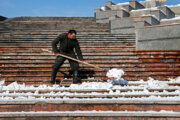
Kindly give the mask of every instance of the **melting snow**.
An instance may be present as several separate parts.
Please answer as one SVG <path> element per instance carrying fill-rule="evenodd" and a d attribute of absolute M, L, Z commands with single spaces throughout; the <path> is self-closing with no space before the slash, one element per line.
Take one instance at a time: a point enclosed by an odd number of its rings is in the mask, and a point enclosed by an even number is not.
<path fill-rule="evenodd" d="M 176 20 L 180 20 L 180 16 L 175 17 L 170 19 L 163 19 L 160 21 L 167 21 Z"/>
<path fill-rule="evenodd" d="M 175 79 L 169 79 L 169 81 L 165 81 L 155 80 L 152 78 L 150 78 L 146 81 L 141 80 L 139 81 L 129 81 L 129 84 L 140 84 L 135 86 L 129 85 L 125 86 L 115 85 L 110 84 L 112 83 L 104 82 L 85 82 L 79 85 L 72 85 L 69 87 L 62 87 L 58 85 L 51 86 L 45 85 L 41 85 L 37 87 L 36 87 L 32 85 L 19 84 L 16 82 L 11 83 L 11 84 L 6 86 L 4 82 L 5 81 L 0 81 L 0 101 L 13 100 L 66 100 L 117 100 L 164 100 L 175 101 L 180 100 L 180 86 L 169 86 L 168 82 L 169 83 L 180 83 L 180 77 L 179 77 Z M 81 96 L 86 95 L 100 96 L 113 95 L 121 95 L 121 97 L 111 98 L 100 98 L 102 97 L 96 98 L 71 98 L 68 96 L 73 96 L 75 95 Z M 113 73 L 118 73 L 119 75 L 114 77 L 119 79 L 125 73 L 121 70 L 115 69 L 112 69 L 108 74 L 114 78 Z M 134 97 L 130 98 L 122 97 L 124 95 L 149 95 L 146 97 Z M 90 90 L 91 92 L 85 93 L 71 92 L 77 90 Z M 149 91 L 149 89 L 161 89 L 164 91 Z M 162 97 L 159 95 L 176 95 L 174 96 Z M 177 89 L 174 91 L 166 91 L 166 89 Z M 93 92 L 95 90 L 105 91 L 103 92 Z M 41 95 L 40 91 L 46 91 L 46 93 L 42 94 Z M 27 92 L 22 92 L 25 91 Z"/>
<path fill-rule="evenodd" d="M 112 68 L 114 69 L 109 70 L 106 75 L 107 77 L 112 78 L 120 79 L 123 74 L 124 76 L 124 71 L 120 69 Z"/>

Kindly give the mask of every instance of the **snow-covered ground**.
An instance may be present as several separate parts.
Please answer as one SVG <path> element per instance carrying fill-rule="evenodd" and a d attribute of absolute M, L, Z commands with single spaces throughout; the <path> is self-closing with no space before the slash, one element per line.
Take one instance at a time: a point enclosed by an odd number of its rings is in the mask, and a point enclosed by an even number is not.
<path fill-rule="evenodd" d="M 85 82 L 79 85 L 72 85 L 69 87 L 62 87 L 58 85 L 51 86 L 45 85 L 41 85 L 37 87 L 36 87 L 32 85 L 19 84 L 15 82 L 9 85 L 5 85 L 3 80 L 0 83 L 0 101 L 13 100 L 68 100 L 72 99 L 77 100 L 108 100 L 167 100 L 174 101 L 180 100 L 180 86 L 170 86 L 169 83 L 180 83 L 180 77 L 179 77 L 175 79 L 171 79 L 168 81 L 163 81 L 155 80 L 151 78 L 150 77 L 148 81 L 142 81 L 144 80 L 133 82 L 134 81 L 129 81 L 129 85 L 125 86 L 115 85 L 110 84 L 112 83 L 104 82 Z M 130 96 L 136 95 L 134 96 L 142 95 L 142 97 L 125 97 L 129 95 Z M 113 96 L 110 99 L 102 96 Z M 167 91 L 167 89 L 176 89 L 173 91 Z M 76 97 L 79 96 L 87 96 L 83 98 Z M 83 90 L 84 91 L 90 91 L 87 93 L 83 93 Z M 156 90 L 152 91 L 149 91 L 152 89 L 157 89 L 157 92 Z M 45 94 L 41 94 L 41 92 L 46 92 Z M 168 97 L 160 96 L 163 95 L 168 95 L 166 96 Z M 140 84 L 135 86 L 133 84 Z M 158 91 L 158 89 L 162 90 L 164 91 Z M 169 95 L 176 95 L 174 96 L 168 96 Z M 95 91 L 99 91 L 101 92 L 93 92 Z M 103 94 L 101 91 L 104 91 Z M 82 92 L 78 92 L 78 91 L 82 91 Z M 87 97 L 90 96 L 89 98 Z M 95 97 L 90 97 L 93 96 Z"/>
<path fill-rule="evenodd" d="M 160 21 L 169 21 L 176 20 L 180 20 L 180 16 L 176 16 L 176 17 L 169 19 L 163 19 Z"/>
<path fill-rule="evenodd" d="M 38 87 L 31 85 L 21 84 L 16 83 L 18 82 L 14 82 L 8 85 L 5 85 L 5 81 L 0 81 L 0 101 L 13 100 L 66 100 L 71 99 L 78 100 L 82 99 L 83 100 L 97 100 L 95 99 L 102 100 L 109 100 L 108 96 L 112 100 L 166 100 L 180 100 L 180 86 L 172 86 L 169 84 L 174 83 L 180 83 L 180 77 L 175 78 L 177 79 L 170 79 L 167 81 L 154 80 L 153 78 L 150 78 L 146 81 L 141 80 L 139 81 L 129 81 L 127 86 L 115 85 L 111 84 L 110 80 L 107 81 L 109 82 L 85 82 L 79 85 L 72 84 L 70 87 L 62 87 L 59 85 L 47 86 L 49 85 L 39 85 Z M 123 76 L 124 72 L 123 70 L 114 68 L 108 71 L 107 74 L 108 77 L 116 79 L 122 79 L 121 77 Z"/>

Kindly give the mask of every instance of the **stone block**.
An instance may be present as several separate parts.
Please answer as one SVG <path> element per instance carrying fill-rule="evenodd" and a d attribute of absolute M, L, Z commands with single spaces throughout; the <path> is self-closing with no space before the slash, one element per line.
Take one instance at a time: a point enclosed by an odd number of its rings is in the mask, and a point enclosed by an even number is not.
<path fill-rule="evenodd" d="M 167 16 L 160 10 L 152 10 L 151 9 L 150 14 L 155 16 L 159 21 L 162 19 L 167 18 Z"/>
<path fill-rule="evenodd" d="M 129 12 L 134 9 L 134 8 L 129 5 L 123 5 L 122 8 L 128 12 Z"/>
<path fill-rule="evenodd" d="M 130 6 L 131 6 L 135 9 L 141 9 L 146 8 L 144 6 L 137 1 L 136 0 L 133 0 L 129 1 Z"/>
<path fill-rule="evenodd" d="M 97 12 L 95 14 L 96 22 L 104 23 L 108 23 L 109 21 L 109 17 L 115 15 L 117 15 L 117 11 L 111 11 L 113 10 L 109 11 L 105 11 Z"/>
<path fill-rule="evenodd" d="M 133 17 L 138 17 L 144 15 L 150 15 L 150 11 L 152 10 L 146 10 L 140 9 L 142 10 L 134 10 L 130 12 L 130 16 Z"/>
<path fill-rule="evenodd" d="M 134 25 L 136 29 L 143 28 L 145 26 L 150 26 L 152 25 L 147 22 L 143 20 L 140 21 L 134 21 Z"/>
<path fill-rule="evenodd" d="M 106 4 L 106 6 L 111 7 L 112 5 L 116 5 L 111 1 L 107 1 Z"/>
<path fill-rule="evenodd" d="M 176 18 L 169 19 L 165 19 L 161 20 L 160 24 L 163 25 L 171 24 L 180 23 L 180 19 L 178 19 L 175 17 Z"/>
<path fill-rule="evenodd" d="M 150 24 L 153 25 L 159 25 L 160 23 L 161 22 L 154 17 L 150 15 L 148 16 L 142 16 L 143 20 L 144 20 Z"/>
<path fill-rule="evenodd" d="M 110 17 L 115 15 L 119 17 L 129 17 L 129 13 L 128 12 L 124 10 L 119 10 L 117 11 L 113 10 L 109 10 L 111 11 L 106 11 L 96 12 L 95 14 L 96 22 L 104 23 L 108 23 L 109 21 L 109 19 Z"/>
<path fill-rule="evenodd" d="M 114 20 L 118 18 L 120 18 L 116 15 L 112 15 L 114 16 L 110 16 L 109 19 L 110 20 Z"/>
<path fill-rule="evenodd" d="M 125 17 L 129 17 L 129 13 L 126 11 L 122 9 L 122 10 L 117 11 L 117 14 L 115 14 L 119 17 L 123 17 L 121 18 Z"/>
<path fill-rule="evenodd" d="M 95 8 L 94 10 L 95 14 L 96 12 L 100 12 L 102 10 L 99 8 Z"/>
<path fill-rule="evenodd" d="M 110 32 L 113 33 L 134 33 L 134 23 L 132 18 L 128 17 L 129 18 L 124 18 L 120 19 L 112 20 L 109 22 L 110 26 Z"/>
<path fill-rule="evenodd" d="M 175 17 L 175 13 L 170 9 L 166 6 L 162 6 L 164 7 L 159 7 L 160 10 L 164 12 L 163 13 L 167 16 L 165 17 L 169 19 L 171 18 L 174 18 Z"/>
<path fill-rule="evenodd" d="M 140 1 L 140 2 L 145 8 L 149 8 L 154 7 L 161 6 L 161 5 L 166 3 L 166 0 L 150 0 L 146 1 Z"/>
<path fill-rule="evenodd" d="M 139 50 L 180 50 L 180 24 L 176 24 L 172 25 L 157 26 L 151 27 L 145 27 L 140 29 L 136 29 L 135 34 L 136 32 L 136 49 Z"/>

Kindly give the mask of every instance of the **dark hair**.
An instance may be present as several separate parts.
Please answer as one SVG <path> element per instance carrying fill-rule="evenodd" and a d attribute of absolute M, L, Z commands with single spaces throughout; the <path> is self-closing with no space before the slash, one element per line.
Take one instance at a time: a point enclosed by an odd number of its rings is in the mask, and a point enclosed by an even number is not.
<path fill-rule="evenodd" d="M 74 34 L 72 33 L 77 34 L 76 30 L 69 30 L 68 33 L 70 34 Z"/>

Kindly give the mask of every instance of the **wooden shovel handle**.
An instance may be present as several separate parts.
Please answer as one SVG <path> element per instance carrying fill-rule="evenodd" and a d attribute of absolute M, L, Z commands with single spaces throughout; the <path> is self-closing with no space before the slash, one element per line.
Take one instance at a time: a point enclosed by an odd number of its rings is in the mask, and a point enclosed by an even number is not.
<path fill-rule="evenodd" d="M 65 58 L 70 59 L 77 62 L 90 66 L 96 68 L 100 70 L 107 71 L 105 69 L 101 68 L 98 66 L 91 64 L 88 63 L 74 58 L 68 56 L 58 53 L 58 56 L 64 57 Z"/>

